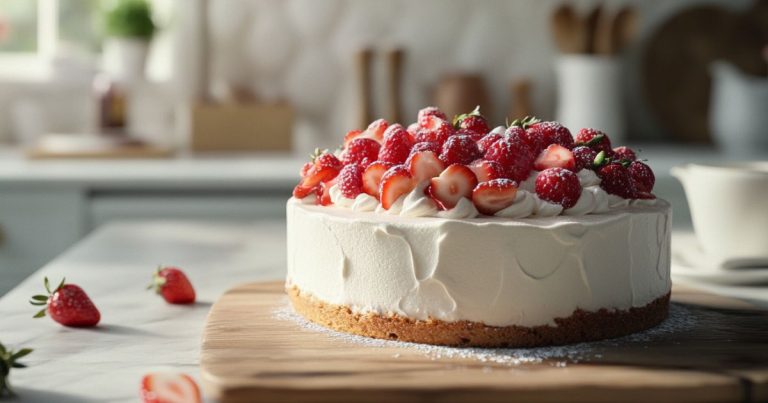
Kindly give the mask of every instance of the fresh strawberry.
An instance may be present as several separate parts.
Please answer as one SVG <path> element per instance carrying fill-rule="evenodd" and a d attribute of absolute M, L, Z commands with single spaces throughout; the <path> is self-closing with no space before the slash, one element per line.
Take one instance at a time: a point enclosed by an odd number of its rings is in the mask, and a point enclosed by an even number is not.
<path fill-rule="evenodd" d="M 328 182 L 321 183 L 318 192 L 318 204 L 322 206 L 329 206 L 333 204 L 330 194 L 330 188 L 336 184 L 336 179 Z"/>
<path fill-rule="evenodd" d="M 487 215 L 492 215 L 514 203 L 518 188 L 518 184 L 514 181 L 504 178 L 481 182 L 475 187 L 472 193 L 472 200 L 480 213 Z"/>
<path fill-rule="evenodd" d="M 655 195 L 649 192 L 647 192 L 637 191 L 634 196 L 634 198 L 639 199 L 651 200 L 656 199 Z"/>
<path fill-rule="evenodd" d="M 364 171 L 363 176 L 363 191 L 367 194 L 379 198 L 379 190 L 381 179 L 384 174 L 393 164 L 381 161 L 376 161 L 368 166 Z"/>
<path fill-rule="evenodd" d="M 9 380 L 10 371 L 17 368 L 19 369 L 26 368 L 26 365 L 18 361 L 33 352 L 33 350 L 29 348 L 23 348 L 17 351 L 10 350 L 0 343 L 0 400 L 7 394 L 9 397 L 13 398 L 15 394 L 10 385 Z"/>
<path fill-rule="evenodd" d="M 577 146 L 572 150 L 576 163 L 575 170 L 573 171 L 577 172 L 583 169 L 593 169 L 594 162 L 597 155 L 597 152 L 586 146 Z"/>
<path fill-rule="evenodd" d="M 598 175 L 601 179 L 600 187 L 604 189 L 607 193 L 616 195 L 626 199 L 634 198 L 636 192 L 628 169 L 622 165 L 617 163 L 611 163 L 601 167 L 598 171 Z"/>
<path fill-rule="evenodd" d="M 479 159 L 467 166 L 473 171 L 479 182 L 484 182 L 496 179 L 505 178 L 506 173 L 503 167 L 496 162 Z"/>
<path fill-rule="evenodd" d="M 344 138 L 343 143 L 345 149 L 349 143 L 353 140 L 360 137 L 363 133 L 363 130 L 356 129 L 348 132 L 347 133 Z"/>
<path fill-rule="evenodd" d="M 381 179 L 379 194 L 381 195 L 380 201 L 383 208 L 388 209 L 392 206 L 399 197 L 411 191 L 415 187 L 415 183 L 408 170 L 404 165 L 397 165 L 387 170 Z"/>
<path fill-rule="evenodd" d="M 363 138 L 370 138 L 375 140 L 380 143 L 382 142 L 384 137 L 384 133 L 389 125 L 388 121 L 384 119 L 378 119 L 373 122 L 369 125 L 365 131 Z"/>
<path fill-rule="evenodd" d="M 494 133 L 493 132 L 486 135 L 477 141 L 478 148 L 483 156 L 491 146 L 494 143 L 502 138 L 502 134 Z"/>
<path fill-rule="evenodd" d="M 577 202 L 581 194 L 581 186 L 577 175 L 571 171 L 563 168 L 556 167 L 546 169 L 540 172 L 537 176 L 535 182 L 535 190 L 537 195 L 542 199 L 556 204 L 560 204 L 565 209 L 573 207 Z"/>
<path fill-rule="evenodd" d="M 337 182 L 342 195 L 347 198 L 353 199 L 363 192 L 363 178 L 362 178 L 364 170 L 360 165 L 355 164 L 351 164 L 344 167 L 340 172 L 337 178 Z"/>
<path fill-rule="evenodd" d="M 598 130 L 590 128 L 582 128 L 575 137 L 576 145 L 585 145 L 598 152 L 604 151 L 607 157 L 611 157 L 613 152 L 610 140 L 606 134 Z"/>
<path fill-rule="evenodd" d="M 525 180 L 528 176 L 531 170 L 535 156 L 532 152 L 529 147 L 517 139 L 508 138 L 504 138 L 492 144 L 485 155 L 485 159 L 499 163 L 505 170 L 509 178 L 519 182 Z"/>
<path fill-rule="evenodd" d="M 542 139 L 543 147 L 553 144 L 557 144 L 568 149 L 572 149 L 574 145 L 574 140 L 572 135 L 569 130 L 558 122 L 547 121 L 545 122 L 541 122 L 533 123 L 528 130 L 538 134 L 538 136 Z"/>
<path fill-rule="evenodd" d="M 189 375 L 178 373 L 161 372 L 163 373 L 149 373 L 142 378 L 141 385 L 141 398 L 143 403 L 201 403 L 201 398 L 200 390 L 194 380 Z"/>
<path fill-rule="evenodd" d="M 420 151 L 413 154 L 409 157 L 405 164 L 408 168 L 411 175 L 417 183 L 437 176 L 445 169 L 445 165 L 438 157 L 437 153 L 428 150 L 426 151 Z"/>
<path fill-rule="evenodd" d="M 425 122 L 421 127 L 414 137 L 414 142 L 425 142 L 423 141 L 435 142 L 442 146 L 442 145 L 450 136 L 454 134 L 454 127 L 447 121 L 435 116 L 427 116 L 424 120 Z"/>
<path fill-rule="evenodd" d="M 410 124 L 406 129 L 410 136 L 412 141 L 414 141 L 416 134 L 420 128 L 420 126 L 417 122 L 413 122 L 415 123 Z"/>
<path fill-rule="evenodd" d="M 306 162 L 302 167 L 300 171 L 300 175 L 302 178 L 306 177 L 307 174 L 314 164 L 310 161 L 311 162 Z"/>
<path fill-rule="evenodd" d="M 613 154 L 612 159 L 615 161 L 626 161 L 631 162 L 637 160 L 636 154 L 633 150 L 625 146 L 621 146 L 613 149 Z"/>
<path fill-rule="evenodd" d="M 391 125 L 385 132 L 384 137 L 384 142 L 378 154 L 378 160 L 388 162 L 395 164 L 403 164 L 408 157 L 412 146 L 411 136 L 408 133 L 400 124 Z"/>
<path fill-rule="evenodd" d="M 420 126 L 424 127 L 428 125 L 427 120 L 428 117 L 436 117 L 445 121 L 449 120 L 446 115 L 436 107 L 432 106 L 428 106 L 418 111 L 417 122 Z"/>
<path fill-rule="evenodd" d="M 541 171 L 548 168 L 558 167 L 570 170 L 575 171 L 576 162 L 573 153 L 569 149 L 558 144 L 551 144 L 539 154 L 533 165 L 534 169 Z"/>
<path fill-rule="evenodd" d="M 342 164 L 337 157 L 326 150 L 325 151 L 315 150 L 315 154 L 313 156 L 313 166 L 309 168 L 305 176 L 300 183 L 300 186 L 307 188 L 312 188 L 322 182 L 325 182 L 331 180 L 337 176 L 342 167 Z"/>
<path fill-rule="evenodd" d="M 343 165 L 356 164 L 366 167 L 371 163 L 377 160 L 381 145 L 375 140 L 368 138 L 358 138 L 353 140 L 352 140 L 342 154 L 342 159 Z"/>
<path fill-rule="evenodd" d="M 505 137 L 518 141 L 524 144 L 537 156 L 546 146 L 544 138 L 542 135 L 541 131 L 528 129 L 528 131 L 520 126 L 511 126 L 505 130 Z"/>
<path fill-rule="evenodd" d="M 439 144 L 435 142 L 418 142 L 420 143 L 415 143 L 410 152 L 411 155 L 417 152 L 422 151 L 431 151 L 438 155 L 439 155 L 441 148 Z"/>
<path fill-rule="evenodd" d="M 37 318 L 45 316 L 47 312 L 53 320 L 65 326 L 78 327 L 89 327 L 96 326 L 100 320 L 100 313 L 96 307 L 87 295 L 79 286 L 72 284 L 66 284 L 63 278 L 61 282 L 55 289 L 51 290 L 47 276 L 44 280 L 44 285 L 48 295 L 34 295 L 30 301 L 31 305 L 46 306 L 33 317 Z"/>
<path fill-rule="evenodd" d="M 474 140 L 468 135 L 453 135 L 446 140 L 442 147 L 440 158 L 446 166 L 456 163 L 461 164 L 469 164 L 480 156 L 480 152 Z"/>
<path fill-rule="evenodd" d="M 303 199 L 313 193 L 317 192 L 320 186 L 321 185 L 317 185 L 313 187 L 305 187 L 300 183 L 294 187 L 292 195 L 298 199 Z"/>
<path fill-rule="evenodd" d="M 153 289 L 164 298 L 166 302 L 173 304 L 191 304 L 195 302 L 196 295 L 192 285 L 182 270 L 176 267 L 159 267 L 153 275 L 152 282 L 146 289 Z"/>
<path fill-rule="evenodd" d="M 473 190 L 477 184 L 477 179 L 473 172 L 466 166 L 458 164 L 453 164 L 447 168 L 438 176 L 431 179 L 430 185 L 427 189 L 427 193 L 441 208 L 446 210 L 454 207 L 462 197 L 471 198 Z"/>
<path fill-rule="evenodd" d="M 655 182 L 655 176 L 651 168 L 641 161 L 634 161 L 628 166 L 628 171 L 633 184 L 636 191 L 649 193 L 652 192 Z"/>
<path fill-rule="evenodd" d="M 478 139 L 487 134 L 490 130 L 488 123 L 484 116 L 480 112 L 480 108 L 478 105 L 472 112 L 455 117 L 453 123 L 457 130 L 467 130 L 471 136 Z"/>

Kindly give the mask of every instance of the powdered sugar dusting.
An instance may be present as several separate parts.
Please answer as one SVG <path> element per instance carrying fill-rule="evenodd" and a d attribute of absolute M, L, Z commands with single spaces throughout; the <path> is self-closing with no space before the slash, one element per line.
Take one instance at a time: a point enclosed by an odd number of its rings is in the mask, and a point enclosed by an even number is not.
<path fill-rule="evenodd" d="M 662 337 L 692 329 L 697 321 L 696 317 L 688 307 L 671 303 L 669 317 L 661 324 L 649 330 L 620 338 L 601 341 L 568 345 L 532 348 L 495 348 L 449 347 L 370 338 L 338 332 L 311 322 L 295 312 L 287 300 L 273 311 L 273 317 L 278 320 L 294 322 L 304 331 L 321 333 L 336 340 L 374 348 L 400 348 L 422 353 L 433 360 L 450 359 L 467 359 L 485 363 L 490 363 L 511 366 L 546 363 L 556 367 L 562 367 L 584 361 L 598 361 L 603 358 L 602 352 L 608 349 L 628 345 L 646 344 Z M 391 356 L 396 359 L 400 357 L 400 352 Z"/>

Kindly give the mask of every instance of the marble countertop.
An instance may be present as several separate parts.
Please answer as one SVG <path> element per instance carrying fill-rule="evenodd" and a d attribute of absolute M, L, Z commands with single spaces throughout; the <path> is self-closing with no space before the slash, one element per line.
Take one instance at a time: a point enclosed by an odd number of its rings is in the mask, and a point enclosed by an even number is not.
<path fill-rule="evenodd" d="M 207 313 L 213 302 L 229 288 L 244 282 L 283 279 L 285 272 L 285 225 L 284 221 L 240 223 L 158 221 L 148 222 L 113 223 L 101 228 L 70 250 L 41 269 L 0 299 L 0 341 L 10 348 L 30 347 L 36 350 L 22 361 L 30 367 L 14 371 L 10 381 L 19 395 L 18 402 L 85 402 L 90 401 L 137 402 L 140 378 L 148 371 L 170 370 L 188 373 L 199 380 L 199 352 L 201 335 Z M 29 296 L 42 292 L 44 275 L 56 283 L 62 276 L 84 288 L 101 311 L 102 321 L 96 329 L 74 329 L 62 327 L 48 318 L 32 319 L 36 308 L 28 304 Z M 185 269 L 198 291 L 198 303 L 193 306 L 172 306 L 145 289 L 157 264 L 177 265 Z M 744 297 L 768 307 L 768 288 L 707 286 L 710 291 Z"/>

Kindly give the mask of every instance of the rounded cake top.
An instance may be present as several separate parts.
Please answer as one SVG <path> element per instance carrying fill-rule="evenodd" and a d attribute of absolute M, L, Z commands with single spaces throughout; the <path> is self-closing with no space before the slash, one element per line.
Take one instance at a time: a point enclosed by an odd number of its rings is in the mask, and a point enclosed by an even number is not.
<path fill-rule="evenodd" d="M 492 129 L 478 108 L 469 113 L 454 117 L 451 121 L 436 106 L 419 110 L 416 122 L 406 127 L 379 119 L 373 122 L 364 130 L 353 130 L 347 133 L 340 148 L 334 152 L 317 150 L 300 171 L 301 178 L 292 195 L 304 203 L 407 216 L 433 216 L 451 218 L 470 218 L 480 215 L 513 218 L 540 216 L 597 214 L 630 204 L 654 204 L 656 197 L 652 192 L 655 179 L 652 169 L 637 157 L 636 153 L 628 147 L 613 147 L 607 134 L 593 128 L 582 128 L 574 136 L 563 124 L 526 117 Z"/>

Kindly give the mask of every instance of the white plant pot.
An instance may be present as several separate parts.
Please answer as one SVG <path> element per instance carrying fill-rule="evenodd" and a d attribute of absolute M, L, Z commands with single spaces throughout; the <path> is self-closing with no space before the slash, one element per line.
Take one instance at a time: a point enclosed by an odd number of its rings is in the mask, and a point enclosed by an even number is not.
<path fill-rule="evenodd" d="M 624 111 L 622 104 L 620 76 L 620 66 L 617 59 L 609 57 L 574 55 L 564 55 L 557 58 L 556 68 L 558 91 L 558 98 L 556 112 L 556 119 L 562 123 L 572 131 L 574 135 L 582 128 L 593 128 L 603 131 L 610 137 L 612 144 L 622 144 L 626 140 Z"/>
<path fill-rule="evenodd" d="M 104 68 L 107 73 L 116 80 L 122 82 L 130 82 L 139 81 L 144 78 L 146 63 L 149 47 L 149 41 L 144 39 L 111 37 L 106 39 L 104 45 L 103 58 Z"/>

